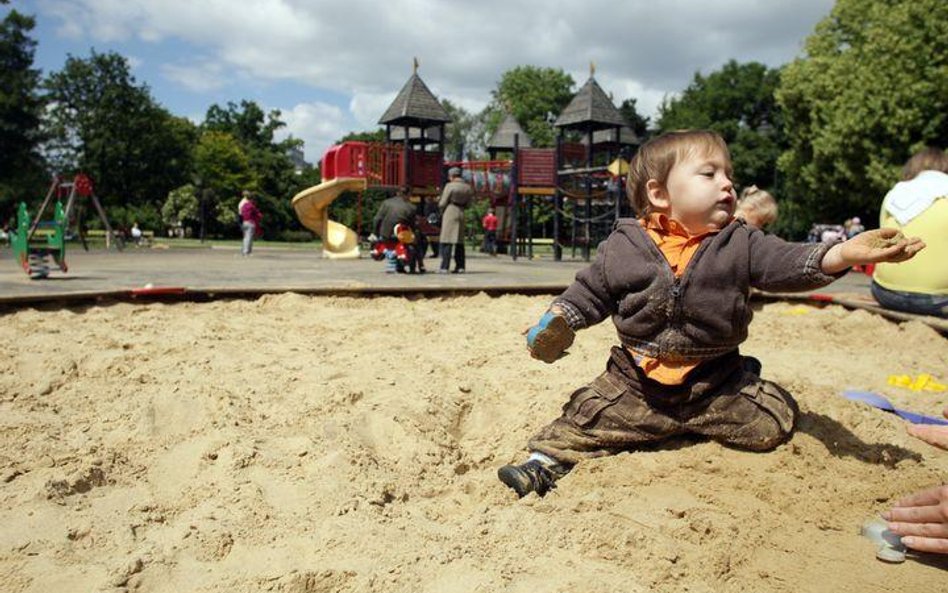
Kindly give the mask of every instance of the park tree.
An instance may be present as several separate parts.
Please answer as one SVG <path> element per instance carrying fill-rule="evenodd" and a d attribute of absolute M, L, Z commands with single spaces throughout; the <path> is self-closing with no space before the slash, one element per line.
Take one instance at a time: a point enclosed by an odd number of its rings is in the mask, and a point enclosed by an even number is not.
<path fill-rule="evenodd" d="M 450 160 L 460 160 L 469 153 L 473 143 L 471 135 L 475 125 L 475 116 L 459 106 L 446 99 L 442 99 L 441 103 L 452 121 L 446 124 L 445 131 L 444 147 L 445 157 Z"/>
<path fill-rule="evenodd" d="M 492 100 L 479 115 L 481 131 L 479 135 L 482 142 L 486 142 L 502 122 L 506 111 L 510 112 L 529 136 L 536 147 L 551 147 L 555 141 L 555 134 L 551 121 L 568 105 L 574 94 L 574 82 L 571 76 L 560 69 L 531 66 L 519 66 L 505 72 L 492 93 Z"/>
<path fill-rule="evenodd" d="M 373 142 L 384 143 L 386 140 L 385 129 L 377 129 L 373 131 L 351 131 L 335 142 L 334 145 L 349 141 Z"/>
<path fill-rule="evenodd" d="M 650 122 L 650 118 L 641 115 L 637 109 L 637 98 L 630 98 L 623 101 L 619 108 L 619 110 L 623 117 L 629 124 L 631 128 L 639 139 L 643 141 L 648 138 L 648 127 Z"/>
<path fill-rule="evenodd" d="M 190 150 L 196 136 L 194 126 L 184 119 L 174 117 L 154 101 L 147 86 L 137 84 L 124 57 L 114 52 L 101 54 L 92 50 L 90 58 L 82 59 L 69 56 L 62 70 L 50 74 L 44 82 L 49 107 L 44 118 L 44 126 L 48 139 L 44 149 L 55 171 L 69 175 L 80 169 L 90 175 L 96 183 L 96 192 L 108 207 L 151 204 L 157 208 L 169 190 L 186 182 L 190 166 Z"/>
<path fill-rule="evenodd" d="M 266 237 L 274 237 L 287 228 L 300 228 L 291 207 L 291 199 L 302 187 L 289 153 L 294 149 L 302 149 L 303 141 L 292 137 L 279 141 L 275 138 L 276 132 L 286 126 L 278 109 L 266 112 L 254 101 L 243 100 L 238 104 L 229 101 L 225 107 L 214 104 L 208 110 L 201 128 L 206 131 L 228 134 L 239 144 L 246 156 L 255 181 L 257 201 L 266 222 L 263 226 Z"/>
<path fill-rule="evenodd" d="M 192 184 L 186 184 L 169 192 L 167 197 L 160 210 L 162 221 L 164 226 L 172 229 L 200 224 L 200 201 L 197 188 Z"/>
<path fill-rule="evenodd" d="M 855 214 L 875 221 L 883 194 L 898 178 L 898 169 L 914 151 L 927 144 L 948 146 L 948 4 L 941 0 L 838 0 L 829 16 L 822 20 L 806 41 L 804 55 L 787 66 L 776 96 L 784 115 L 789 147 L 780 157 L 779 166 L 788 188 L 811 218 L 837 223 Z"/>
<path fill-rule="evenodd" d="M 742 185 L 756 184 L 761 187 L 775 189 L 776 160 L 786 143 L 781 131 L 781 115 L 773 96 L 780 79 L 780 72 L 757 62 L 741 63 L 731 60 L 721 68 L 707 75 L 696 73 L 691 83 L 678 97 L 666 99 L 659 108 L 658 128 L 663 132 L 679 129 L 709 129 L 718 132 L 729 145 L 737 182 Z"/>
<path fill-rule="evenodd" d="M 236 228 L 235 221 L 240 194 L 244 190 L 256 191 L 258 187 L 258 179 L 247 154 L 240 142 L 229 133 L 218 131 L 204 131 L 194 149 L 194 172 L 193 179 L 198 200 L 202 202 L 205 220 L 210 232 L 217 232 L 231 228 Z"/>
<path fill-rule="evenodd" d="M 45 179 L 42 162 L 37 149 L 40 140 L 39 127 L 43 104 L 39 91 L 41 73 L 33 67 L 36 42 L 28 35 L 35 25 L 35 19 L 12 10 L 0 22 L 0 211 L 11 211 L 13 202 L 29 198 L 42 190 L 41 185 Z"/>

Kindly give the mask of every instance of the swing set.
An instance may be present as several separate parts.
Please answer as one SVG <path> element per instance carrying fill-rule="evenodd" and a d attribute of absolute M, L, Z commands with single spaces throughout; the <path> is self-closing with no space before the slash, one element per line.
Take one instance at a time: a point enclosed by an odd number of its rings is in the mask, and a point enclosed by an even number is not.
<path fill-rule="evenodd" d="M 98 199 L 93 190 L 93 183 L 87 175 L 79 173 L 69 182 L 57 176 L 53 179 L 42 203 L 35 216 L 31 218 L 24 201 L 19 204 L 15 230 L 11 230 L 10 237 L 13 256 L 31 279 L 43 279 L 49 276 L 51 263 L 56 265 L 61 272 L 66 273 L 69 269 L 65 259 L 67 233 L 70 227 L 71 215 L 75 212 L 76 234 L 87 252 L 88 246 L 82 220 L 83 209 L 82 198 L 88 199 L 94 207 L 104 227 L 106 248 L 124 248 L 124 240 L 114 232 Z M 52 205 L 52 219 L 44 220 L 44 216 Z M 64 208 L 63 199 L 67 202 Z"/>

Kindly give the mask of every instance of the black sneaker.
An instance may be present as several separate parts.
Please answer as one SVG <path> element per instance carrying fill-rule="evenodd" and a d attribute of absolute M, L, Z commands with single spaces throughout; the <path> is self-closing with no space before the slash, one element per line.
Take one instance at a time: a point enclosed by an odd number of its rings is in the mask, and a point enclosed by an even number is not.
<path fill-rule="evenodd" d="M 566 467 L 557 464 L 551 466 L 545 465 L 538 460 L 532 459 L 521 465 L 506 465 L 498 470 L 498 478 L 506 485 L 515 491 L 520 499 L 531 492 L 535 492 L 541 497 L 557 486 L 555 482 L 569 471 Z"/>

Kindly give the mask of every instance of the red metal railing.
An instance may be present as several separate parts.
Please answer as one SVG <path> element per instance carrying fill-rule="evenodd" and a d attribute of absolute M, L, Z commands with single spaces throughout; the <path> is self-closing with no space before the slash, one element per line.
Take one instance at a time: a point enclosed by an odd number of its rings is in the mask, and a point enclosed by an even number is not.
<path fill-rule="evenodd" d="M 331 147 L 324 156 L 322 162 L 323 180 L 346 177 L 365 178 L 368 186 L 400 186 L 405 184 L 404 147 L 396 144 L 356 142 L 352 141 Z M 411 177 L 409 184 L 414 187 L 437 187 L 441 185 L 443 162 L 441 153 L 414 151 L 409 151 L 409 158 Z"/>

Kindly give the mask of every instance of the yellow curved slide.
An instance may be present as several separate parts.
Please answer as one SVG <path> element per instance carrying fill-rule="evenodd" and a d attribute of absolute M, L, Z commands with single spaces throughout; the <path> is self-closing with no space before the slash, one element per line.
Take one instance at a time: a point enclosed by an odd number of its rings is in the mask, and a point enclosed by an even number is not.
<path fill-rule="evenodd" d="M 328 219 L 328 206 L 343 192 L 365 190 L 367 180 L 360 178 L 334 178 L 302 191 L 293 197 L 292 204 L 301 223 L 321 237 L 323 244 L 323 257 L 332 259 L 359 258 L 359 238 L 355 232 L 342 224 Z"/>

